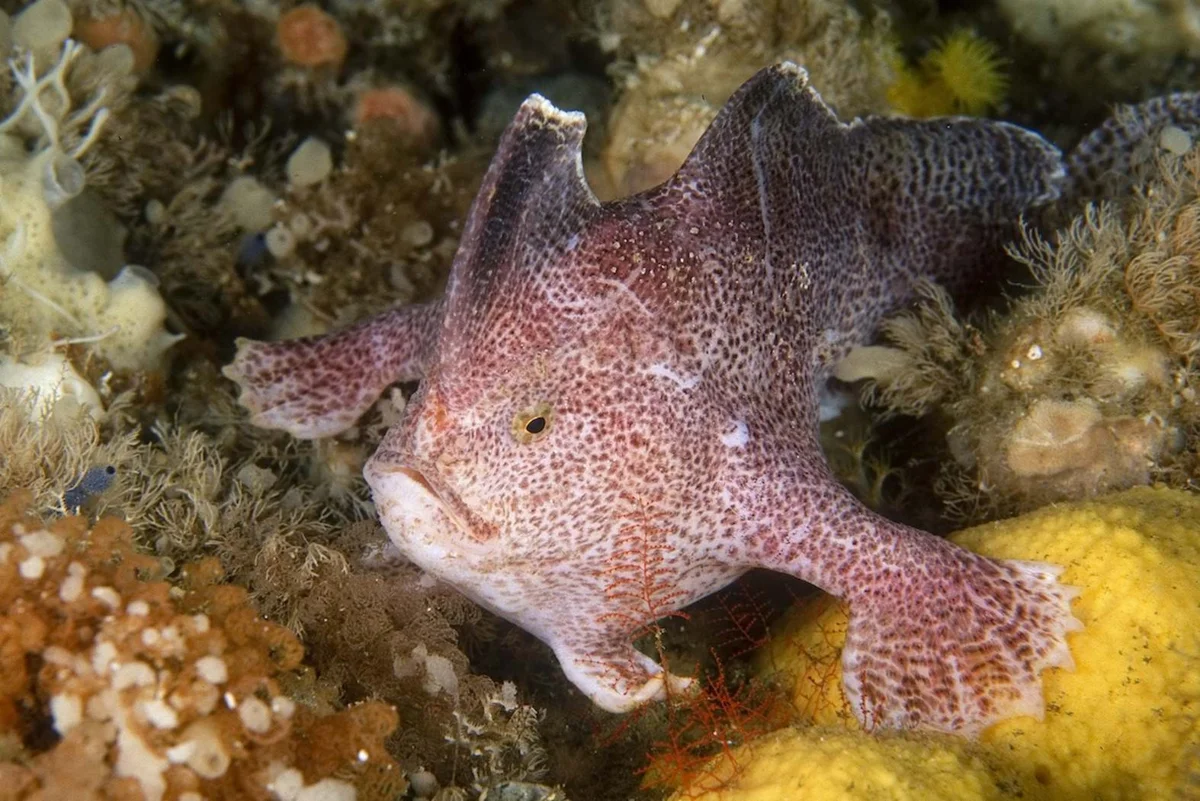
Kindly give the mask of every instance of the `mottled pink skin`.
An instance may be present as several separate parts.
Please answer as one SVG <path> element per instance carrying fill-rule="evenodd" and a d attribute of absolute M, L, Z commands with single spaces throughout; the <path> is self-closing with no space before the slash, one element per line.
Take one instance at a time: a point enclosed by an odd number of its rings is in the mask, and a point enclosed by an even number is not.
<path fill-rule="evenodd" d="M 432 342 L 394 347 L 427 354 L 421 386 L 364 471 L 391 540 L 415 563 L 550 643 L 570 680 L 605 710 L 622 711 L 663 695 L 665 682 L 684 683 L 632 648 L 630 637 L 656 619 L 711 593 L 754 566 L 792 573 L 848 601 L 852 612 L 844 663 L 847 695 L 865 724 L 972 732 L 1014 714 L 1041 714 L 1040 671 L 1069 664 L 1070 593 L 1047 566 L 991 561 L 869 512 L 832 478 L 816 438 L 817 388 L 830 364 L 928 276 L 954 285 L 993 263 L 1020 212 L 1055 196 L 1061 173 L 1059 153 L 1036 136 L 1011 126 L 974 120 L 837 122 L 795 67 L 784 65 L 761 72 L 736 94 L 677 175 L 657 190 L 600 205 L 582 180 L 579 151 L 584 121 L 531 97 L 507 131 L 469 217 Z M 241 355 L 232 369 L 258 419 L 305 433 L 346 415 L 319 402 L 291 421 L 262 409 L 273 388 L 248 380 Z M 352 336 L 324 357 L 323 391 L 348 379 L 336 364 L 358 356 Z M 530 436 L 521 426 L 534 413 L 548 420 L 544 432 Z M 294 388 L 314 379 L 259 367 Z M 243 353 L 262 362 L 261 345 L 249 345 Z M 285 342 L 266 358 L 282 364 Z"/>
<path fill-rule="evenodd" d="M 254 387 L 239 398 L 255 424 L 267 428 L 282 428 L 303 439 L 335 435 L 353 425 L 391 383 L 418 380 L 432 349 L 441 316 L 440 303 L 396 308 L 332 334 L 279 342 L 239 340 L 236 360 L 222 370 L 226 376 L 244 387 Z"/>

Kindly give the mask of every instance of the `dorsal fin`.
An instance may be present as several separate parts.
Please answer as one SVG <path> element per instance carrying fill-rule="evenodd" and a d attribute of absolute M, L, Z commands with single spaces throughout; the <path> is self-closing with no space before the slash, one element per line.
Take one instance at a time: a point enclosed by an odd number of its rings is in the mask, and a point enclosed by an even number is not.
<path fill-rule="evenodd" d="M 756 254 L 752 263 L 760 265 L 767 283 L 777 280 L 794 265 L 809 259 L 796 248 L 819 247 L 830 226 L 854 220 L 832 211 L 845 200 L 849 187 L 840 167 L 845 128 L 809 83 L 807 71 L 789 61 L 760 70 L 734 93 L 673 178 L 658 190 L 666 201 L 707 218 L 693 227 L 704 229 L 720 221 L 738 231 Z M 826 190 L 845 185 L 834 198 Z"/>
<path fill-rule="evenodd" d="M 536 276 L 599 204 L 583 176 L 581 147 L 587 125 L 583 113 L 561 111 L 540 95 L 534 94 L 525 100 L 504 133 L 467 218 L 462 242 L 454 261 L 447 291 L 447 327 L 462 308 L 474 310 L 496 302 L 501 294 L 495 291 L 497 285 L 514 277 Z"/>
<path fill-rule="evenodd" d="M 745 177 L 751 176 L 751 186 L 756 168 L 754 149 L 750 146 L 764 136 L 773 138 L 783 136 L 793 140 L 806 140 L 826 130 L 835 132 L 840 126 L 838 119 L 809 84 L 807 71 L 791 62 L 783 62 L 759 71 L 738 89 L 729 99 L 666 187 L 709 193 L 713 191 L 747 184 Z"/>
<path fill-rule="evenodd" d="M 761 71 L 735 93 L 673 179 L 656 191 L 659 204 L 694 214 L 688 225 L 703 231 L 723 222 L 725 232 L 736 231 L 751 257 L 740 260 L 761 269 L 760 279 L 778 290 L 795 281 L 822 287 L 804 297 L 805 316 L 815 330 L 836 325 L 846 341 L 866 335 L 883 312 L 906 301 L 920 277 L 962 286 L 996 268 L 1022 214 L 1057 198 L 1064 173 L 1059 151 L 1039 136 L 1008 123 L 961 117 L 925 120 L 873 117 L 841 123 L 810 86 L 804 69 L 785 63 Z"/>

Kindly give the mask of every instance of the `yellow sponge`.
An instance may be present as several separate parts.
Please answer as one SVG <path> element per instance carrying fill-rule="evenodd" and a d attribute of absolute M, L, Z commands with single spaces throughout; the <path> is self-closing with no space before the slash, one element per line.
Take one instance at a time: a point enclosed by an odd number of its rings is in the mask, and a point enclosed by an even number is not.
<path fill-rule="evenodd" d="M 1050 800 L 1183 798 L 1200 776 L 1200 497 L 1175 490 L 1139 488 L 1098 500 L 1048 508 L 1021 517 L 964 531 L 952 537 L 955 542 L 989 556 L 1052 562 L 1066 567 L 1061 580 L 1082 590 L 1072 609 L 1086 627 L 1069 638 L 1076 670 L 1051 670 L 1044 673 L 1045 718 L 1019 717 L 991 726 L 976 745 L 946 737 L 898 737 L 862 732 L 841 694 L 840 647 L 846 627 L 846 607 L 825 597 L 796 608 L 760 659 L 760 667 L 788 685 L 801 718 L 824 728 L 790 729 L 749 745 L 725 788 L 699 797 L 725 801 L 796 798 L 801 786 L 808 801 L 866 798 L 910 799 L 1007 797 Z M 880 789 L 862 796 L 842 780 L 851 774 Z M 821 751 L 838 729 L 836 754 Z M 926 780 L 938 783 L 938 794 L 924 789 Z M 944 777 L 939 766 L 962 764 Z M 769 771 L 759 761 L 773 760 Z"/>
<path fill-rule="evenodd" d="M 1045 788 L 1047 796 L 1056 799 L 1171 798 L 1181 787 L 1183 762 L 1200 749 L 1200 497 L 1174 490 L 1139 488 L 1098 501 L 1043 510 L 1018 519 L 966 531 L 953 538 L 961 545 L 994 556 L 1046 560 L 1067 567 L 1060 580 L 1083 589 L 1073 609 L 1086 628 L 1071 638 L 1075 672 L 1049 671 L 1045 677 L 1046 718 L 1042 723 L 1023 717 L 996 724 L 981 739 L 1025 773 L 1028 785 Z"/>
<path fill-rule="evenodd" d="M 714 764 L 714 770 L 675 797 L 677 801 L 871 801 L 910 799 L 914 801 L 990 801 L 1003 798 L 996 777 L 967 740 L 943 734 L 888 734 L 877 736 L 829 727 L 799 728 L 784 729 L 745 746 L 738 761 L 723 759 Z"/>

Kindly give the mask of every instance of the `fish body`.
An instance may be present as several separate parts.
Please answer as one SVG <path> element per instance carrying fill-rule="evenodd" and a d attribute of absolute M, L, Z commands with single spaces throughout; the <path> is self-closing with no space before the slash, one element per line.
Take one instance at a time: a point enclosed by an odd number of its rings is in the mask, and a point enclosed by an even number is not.
<path fill-rule="evenodd" d="M 846 695 L 865 725 L 976 733 L 997 719 L 1042 711 L 1040 671 L 1072 664 L 1065 635 L 1078 626 L 1052 565 L 986 559 L 869 511 L 833 478 L 817 441 L 818 391 L 833 363 L 928 278 L 961 289 L 997 264 L 1020 216 L 1057 198 L 1065 181 L 1061 154 L 1038 135 L 1005 123 L 963 118 L 923 121 L 876 118 L 840 123 L 793 64 L 760 71 L 732 97 L 675 177 L 655 189 L 615 202 L 599 203 L 583 179 L 580 152 L 586 122 L 534 95 L 507 129 L 472 208 L 444 297 L 435 303 L 396 309 L 329 336 L 282 343 L 243 343 L 228 370 L 257 422 L 308 436 L 325 436 L 348 426 L 393 381 L 419 379 L 420 387 L 365 469 L 380 518 L 396 546 L 419 566 L 549 643 L 570 680 L 603 709 L 625 711 L 688 684 L 633 648 L 632 640 L 644 627 L 759 567 L 793 574 L 849 602 L 851 619 L 843 663 Z"/>

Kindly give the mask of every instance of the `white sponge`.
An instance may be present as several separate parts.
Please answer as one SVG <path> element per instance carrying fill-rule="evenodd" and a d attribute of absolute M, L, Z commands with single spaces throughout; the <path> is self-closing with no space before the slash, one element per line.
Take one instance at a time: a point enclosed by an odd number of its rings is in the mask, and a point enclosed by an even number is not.
<path fill-rule="evenodd" d="M 45 107 L 41 100 L 57 96 L 54 86 L 79 52 L 79 45 L 67 39 L 57 65 L 40 72 L 31 59 L 13 60 L 13 72 L 23 94 L 14 113 L 0 122 L 0 321 L 24 354 L 39 352 L 53 341 L 68 338 L 87 341 L 91 349 L 119 369 L 143 370 L 160 368 L 165 350 L 180 338 L 165 331 L 166 306 L 158 292 L 155 276 L 143 268 L 128 265 L 109 283 L 95 273 L 72 264 L 64 252 L 88 252 L 87 227 L 54 226 L 54 212 L 82 191 L 87 179 L 76 158 L 93 140 L 107 112 L 93 107 L 94 118 L 81 144 L 67 152 L 60 145 L 58 127 L 70 113 L 69 108 Z M 43 134 L 32 153 L 26 148 L 27 128 L 36 121 Z M 22 18 L 44 4 L 53 5 L 54 0 L 42 0 L 22 13 Z M 61 244 L 56 237 L 81 236 L 85 240 Z"/>
<path fill-rule="evenodd" d="M 70 413 L 81 407 L 98 421 L 104 414 L 102 402 L 96 390 L 80 375 L 63 355 L 56 351 L 46 351 L 21 362 L 7 355 L 0 355 L 0 386 L 17 389 L 32 396 L 32 418 L 42 420 L 59 410 Z"/>

